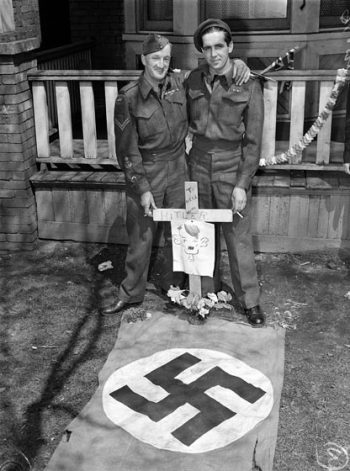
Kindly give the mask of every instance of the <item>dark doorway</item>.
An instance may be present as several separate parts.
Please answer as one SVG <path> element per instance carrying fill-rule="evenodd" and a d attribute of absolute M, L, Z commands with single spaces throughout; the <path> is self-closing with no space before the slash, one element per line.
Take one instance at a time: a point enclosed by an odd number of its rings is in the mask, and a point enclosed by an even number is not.
<path fill-rule="evenodd" d="M 64 45 L 69 44 L 71 40 L 70 29 L 69 4 L 69 0 L 39 0 L 39 9 L 41 30 L 42 38 L 41 49 L 48 49 L 58 47 Z"/>

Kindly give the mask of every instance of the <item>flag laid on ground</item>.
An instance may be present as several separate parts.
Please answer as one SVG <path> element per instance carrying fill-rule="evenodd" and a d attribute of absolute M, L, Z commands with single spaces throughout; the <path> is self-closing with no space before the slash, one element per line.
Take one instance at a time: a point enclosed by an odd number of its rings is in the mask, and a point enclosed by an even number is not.
<path fill-rule="evenodd" d="M 160 470 L 193 471 L 217 470 L 246 471 L 250 470 L 272 471 L 277 432 L 279 404 L 283 378 L 284 348 L 284 329 L 270 327 L 254 329 L 249 326 L 212 318 L 202 325 L 194 325 L 168 314 L 154 313 L 150 319 L 132 324 L 122 323 L 116 343 L 99 376 L 99 386 L 95 394 L 77 418 L 67 427 L 67 431 L 47 466 L 46 471 L 156 471 Z"/>

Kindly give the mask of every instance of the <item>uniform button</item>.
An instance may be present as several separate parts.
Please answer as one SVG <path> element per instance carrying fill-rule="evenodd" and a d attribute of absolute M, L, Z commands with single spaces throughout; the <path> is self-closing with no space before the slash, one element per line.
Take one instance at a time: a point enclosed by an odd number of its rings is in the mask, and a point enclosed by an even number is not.
<path fill-rule="evenodd" d="M 131 178 L 131 182 L 135 182 L 137 179 L 137 177 L 136 176 L 132 176 Z"/>

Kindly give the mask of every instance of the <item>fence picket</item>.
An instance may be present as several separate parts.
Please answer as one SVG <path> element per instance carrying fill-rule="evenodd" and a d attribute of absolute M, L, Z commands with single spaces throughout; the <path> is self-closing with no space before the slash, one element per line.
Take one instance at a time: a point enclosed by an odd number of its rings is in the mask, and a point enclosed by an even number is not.
<path fill-rule="evenodd" d="M 330 144 L 331 138 L 332 116 L 332 111 L 321 129 L 319 133 L 317 138 L 317 142 L 316 163 L 319 164 L 323 163 L 328 164 L 330 159 Z M 323 110 L 331 91 L 333 86 L 333 81 L 321 81 L 320 86 L 319 113 Z"/>
<path fill-rule="evenodd" d="M 57 108 L 58 124 L 59 132 L 60 150 L 60 154 L 62 158 L 73 158 L 73 143 L 72 128 L 71 111 L 70 96 L 67 82 L 56 82 L 55 85 Z"/>
<path fill-rule="evenodd" d="M 306 81 L 294 81 L 292 86 L 291 103 L 291 113 L 290 132 L 290 136 L 289 147 L 297 143 L 303 135 L 304 120 L 305 104 L 305 93 Z M 291 163 L 300 163 L 302 159 L 302 154 L 300 151 L 293 159 Z"/>
<path fill-rule="evenodd" d="M 47 101 L 46 91 L 44 82 L 38 81 L 32 84 L 33 99 L 34 111 L 35 129 L 37 146 L 37 154 L 39 158 L 44 158 L 50 156 L 49 136 L 49 121 Z"/>
<path fill-rule="evenodd" d="M 97 157 L 97 137 L 96 128 L 95 109 L 94 96 L 92 82 L 88 81 L 81 81 L 80 86 L 81 109 L 82 115 L 83 136 L 84 146 L 84 154 L 87 159 L 92 159 Z"/>
<path fill-rule="evenodd" d="M 277 111 L 277 90 L 278 92 L 277 82 L 265 82 L 264 87 L 264 109 L 265 117 L 269 117 L 264 119 L 263 132 L 261 152 L 261 158 L 267 158 L 273 156 L 275 153 L 276 125 Z"/>
<path fill-rule="evenodd" d="M 108 142 L 109 154 L 109 158 L 116 159 L 115 141 L 114 122 L 114 109 L 115 101 L 118 95 L 118 81 L 114 82 L 105 82 L 105 96 L 106 110 L 107 130 Z"/>

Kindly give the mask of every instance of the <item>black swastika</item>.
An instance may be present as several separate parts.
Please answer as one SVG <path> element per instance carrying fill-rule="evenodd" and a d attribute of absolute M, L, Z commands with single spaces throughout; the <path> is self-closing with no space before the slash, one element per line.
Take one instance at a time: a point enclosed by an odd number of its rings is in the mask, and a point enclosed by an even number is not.
<path fill-rule="evenodd" d="M 219 386 L 229 389 L 252 404 L 262 397 L 266 392 L 256 387 L 240 378 L 227 373 L 219 367 L 215 367 L 190 384 L 185 384 L 176 378 L 181 372 L 201 361 L 200 359 L 189 353 L 185 353 L 144 376 L 154 384 L 160 386 L 169 393 L 167 397 L 156 403 L 147 399 L 131 390 L 127 385 L 109 394 L 116 400 L 139 413 L 146 415 L 156 423 L 187 403 L 201 411 L 184 424 L 171 433 L 171 434 L 184 444 L 189 446 L 206 433 L 224 421 L 237 414 L 207 395 L 205 391 L 215 386 Z"/>

